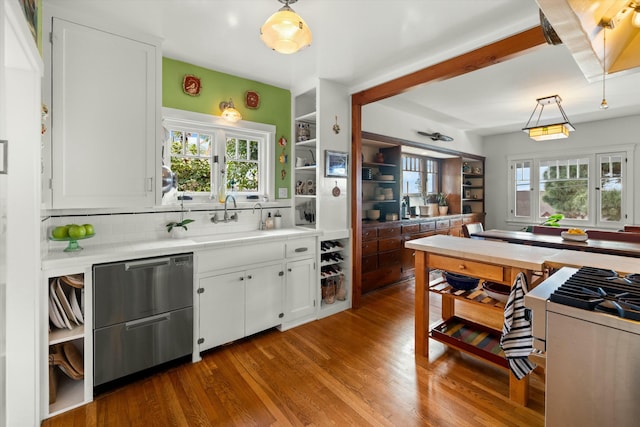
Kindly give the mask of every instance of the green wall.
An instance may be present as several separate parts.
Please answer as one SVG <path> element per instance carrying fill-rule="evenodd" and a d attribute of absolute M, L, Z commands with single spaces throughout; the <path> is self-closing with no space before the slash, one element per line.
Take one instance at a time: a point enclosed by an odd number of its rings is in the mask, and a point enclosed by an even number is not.
<path fill-rule="evenodd" d="M 275 176 L 275 197 L 278 197 L 278 188 L 287 188 L 287 194 L 291 197 L 290 181 L 291 149 L 291 91 L 273 86 L 223 73 L 164 57 L 162 69 L 162 105 L 166 107 L 219 116 L 221 112 L 219 108 L 220 101 L 227 101 L 232 98 L 236 108 L 242 114 L 243 120 L 276 125 L 275 162 L 274 172 Z M 191 96 L 184 93 L 182 89 L 182 82 L 185 74 L 193 74 L 201 79 L 202 88 L 199 96 Z M 245 91 L 254 91 L 260 95 L 260 102 L 258 110 L 247 108 L 244 103 Z M 283 151 L 288 160 L 284 165 L 279 162 L 283 149 L 276 141 L 283 136 L 289 141 Z M 282 169 L 286 171 L 283 179 L 282 175 Z"/>

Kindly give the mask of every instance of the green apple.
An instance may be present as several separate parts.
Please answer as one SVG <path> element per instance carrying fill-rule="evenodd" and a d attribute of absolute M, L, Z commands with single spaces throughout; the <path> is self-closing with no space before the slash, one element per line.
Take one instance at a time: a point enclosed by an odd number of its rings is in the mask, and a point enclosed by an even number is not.
<path fill-rule="evenodd" d="M 68 234 L 70 238 L 75 239 L 81 238 L 85 237 L 86 233 L 86 229 L 82 226 L 76 225 L 71 225 L 68 230 Z"/>
<path fill-rule="evenodd" d="M 68 231 L 68 227 L 66 226 L 58 226 L 53 229 L 52 233 L 52 237 L 59 239 L 61 239 L 69 237 Z"/>
<path fill-rule="evenodd" d="M 87 236 L 89 236 L 95 234 L 95 230 L 92 224 L 84 224 L 83 226 L 85 230 Z"/>

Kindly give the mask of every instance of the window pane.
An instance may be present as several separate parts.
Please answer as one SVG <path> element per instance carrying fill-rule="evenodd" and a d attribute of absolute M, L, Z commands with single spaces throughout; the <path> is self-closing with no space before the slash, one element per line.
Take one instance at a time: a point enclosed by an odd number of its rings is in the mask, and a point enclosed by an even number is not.
<path fill-rule="evenodd" d="M 421 177 L 419 172 L 411 171 L 403 171 L 403 192 L 406 194 L 422 194 L 421 187 Z"/>
<path fill-rule="evenodd" d="M 258 142 L 256 141 L 250 141 L 249 144 L 250 148 L 249 157 L 250 160 L 258 161 Z"/>
<path fill-rule="evenodd" d="M 544 218 L 557 213 L 563 214 L 568 219 L 589 220 L 588 209 L 589 203 L 588 180 L 588 159 L 570 159 L 568 160 L 559 160 L 541 161 L 539 168 L 539 216 Z"/>
<path fill-rule="evenodd" d="M 228 138 L 226 144 L 226 155 L 227 159 L 232 160 L 234 160 L 238 158 L 237 151 L 237 146 L 236 139 L 234 138 Z"/>
<path fill-rule="evenodd" d="M 198 154 L 198 133 L 188 132 L 186 134 L 187 141 L 187 145 L 186 147 L 187 151 L 186 154 L 197 156 Z"/>
<path fill-rule="evenodd" d="M 523 162 L 516 162 L 514 166 L 515 180 L 515 217 L 531 217 L 531 161 L 525 161 Z"/>
<path fill-rule="evenodd" d="M 203 157 L 209 157 L 211 154 L 211 136 L 209 135 L 202 134 L 201 133 L 199 143 L 200 141 L 199 148 L 199 155 Z"/>
<path fill-rule="evenodd" d="M 170 133 L 171 150 L 171 154 L 183 154 L 183 133 L 180 131 L 171 130 Z"/>
<path fill-rule="evenodd" d="M 600 189 L 600 221 L 613 221 L 617 222 L 621 220 L 623 179 L 622 171 L 623 157 L 620 155 L 609 155 L 605 156 L 600 156 L 600 181 L 599 185 Z"/>

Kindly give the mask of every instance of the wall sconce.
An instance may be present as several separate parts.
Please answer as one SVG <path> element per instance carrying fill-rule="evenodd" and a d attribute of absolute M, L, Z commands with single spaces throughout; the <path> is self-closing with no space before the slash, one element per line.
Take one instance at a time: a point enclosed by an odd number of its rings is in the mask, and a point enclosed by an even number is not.
<path fill-rule="evenodd" d="M 236 122 L 242 119 L 240 112 L 236 109 L 231 98 L 230 98 L 228 102 L 224 101 L 219 104 L 219 107 L 222 112 L 221 115 L 222 118 L 230 122 Z"/>
<path fill-rule="evenodd" d="M 526 125 L 522 130 L 529 135 L 530 138 L 539 141 L 567 138 L 570 131 L 574 131 L 576 129 L 571 124 L 566 114 L 560 104 L 561 103 L 561 99 L 559 95 L 554 95 L 549 97 L 539 98 L 538 97 L 536 105 Z M 539 125 L 540 118 L 545 106 L 554 103 L 556 104 L 564 120 L 563 122 L 544 125 Z M 535 125 L 530 126 L 533 117 L 537 110 L 540 106 L 540 110 Z"/>
<path fill-rule="evenodd" d="M 637 5 L 634 9 L 634 11 L 632 15 L 631 22 L 633 26 L 640 28 L 640 5 Z"/>

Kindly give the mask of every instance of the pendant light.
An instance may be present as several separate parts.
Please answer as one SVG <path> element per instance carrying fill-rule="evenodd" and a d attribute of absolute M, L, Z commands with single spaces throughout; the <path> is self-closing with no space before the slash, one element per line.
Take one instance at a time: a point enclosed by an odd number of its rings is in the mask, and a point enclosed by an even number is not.
<path fill-rule="evenodd" d="M 599 108 L 604 110 L 608 109 L 608 104 L 606 100 L 605 93 L 605 88 L 606 66 L 606 31 L 609 26 L 603 22 L 602 24 L 603 32 L 603 63 L 602 86 L 602 100 Z"/>
<path fill-rule="evenodd" d="M 569 137 L 569 132 L 576 130 L 570 122 L 560 103 L 562 101 L 559 95 L 547 96 L 549 97 L 539 98 L 536 101 L 536 105 L 523 131 L 528 134 L 530 138 L 537 141 L 541 141 L 565 138 Z M 551 124 L 540 125 L 539 122 L 543 111 L 546 105 L 550 105 L 555 103 L 564 121 Z M 539 106 L 540 108 L 535 124 L 530 126 L 533 117 Z"/>
<path fill-rule="evenodd" d="M 312 41 L 312 34 L 306 23 L 289 5 L 298 1 L 296 0 L 277 0 L 285 5 L 276 12 L 270 16 L 260 29 L 260 36 L 265 45 L 279 53 L 288 54 L 294 53 L 301 49 L 310 45 Z"/>

